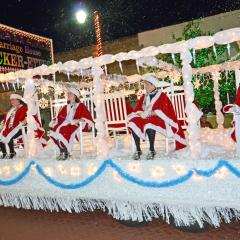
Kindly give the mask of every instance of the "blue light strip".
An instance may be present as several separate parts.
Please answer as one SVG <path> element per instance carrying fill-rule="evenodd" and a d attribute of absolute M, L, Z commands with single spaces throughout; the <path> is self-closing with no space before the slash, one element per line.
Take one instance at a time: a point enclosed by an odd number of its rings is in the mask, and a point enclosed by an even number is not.
<path fill-rule="evenodd" d="M 92 183 L 100 176 L 104 173 L 107 167 L 109 167 L 116 171 L 121 177 L 125 180 L 143 187 L 154 188 L 165 188 L 174 187 L 178 185 L 186 182 L 191 179 L 194 173 L 200 176 L 206 177 L 208 178 L 212 176 L 219 170 L 223 167 L 227 168 L 232 174 L 239 178 L 240 178 L 240 170 L 227 161 L 223 160 L 219 161 L 214 167 L 206 170 L 196 169 L 190 169 L 186 174 L 174 179 L 172 179 L 161 181 L 152 181 L 141 179 L 137 177 L 133 176 L 123 169 L 117 164 L 112 160 L 107 160 L 103 162 L 95 173 L 87 178 L 81 181 L 73 183 L 62 183 L 55 179 L 47 175 L 41 165 L 35 162 L 36 161 L 31 161 L 21 173 L 17 176 L 11 179 L 5 180 L 0 180 L 0 185 L 7 186 L 11 185 L 16 184 L 26 177 L 29 174 L 31 166 L 34 165 L 38 174 L 44 178 L 48 183 L 62 189 L 66 189 L 71 190 L 78 189 L 86 186 Z"/>

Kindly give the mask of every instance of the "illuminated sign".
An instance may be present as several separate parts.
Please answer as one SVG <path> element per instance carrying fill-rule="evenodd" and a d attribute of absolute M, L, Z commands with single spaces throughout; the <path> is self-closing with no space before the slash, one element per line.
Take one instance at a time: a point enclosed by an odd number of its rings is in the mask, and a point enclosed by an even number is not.
<path fill-rule="evenodd" d="M 4 25 L 0 24 L 0 72 L 5 73 L 11 71 L 16 71 L 22 69 L 34 68 L 43 64 L 49 65 L 54 62 L 53 55 L 53 47 L 52 40 L 44 37 L 29 33 Z"/>

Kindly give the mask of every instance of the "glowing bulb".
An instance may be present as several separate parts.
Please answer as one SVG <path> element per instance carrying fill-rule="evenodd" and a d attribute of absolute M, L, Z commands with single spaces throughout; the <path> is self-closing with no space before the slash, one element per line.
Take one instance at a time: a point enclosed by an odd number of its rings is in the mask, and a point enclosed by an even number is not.
<path fill-rule="evenodd" d="M 10 167 L 8 166 L 4 166 L 2 170 L 3 170 L 3 172 L 6 177 L 10 175 Z"/>
<path fill-rule="evenodd" d="M 79 10 L 76 14 L 76 18 L 79 23 L 81 24 L 85 23 L 87 16 L 86 12 L 83 10 Z"/>
<path fill-rule="evenodd" d="M 218 170 L 215 174 L 214 176 L 219 179 L 223 179 L 227 176 L 228 172 L 226 168 L 221 168 L 223 169 Z"/>
<path fill-rule="evenodd" d="M 128 166 L 128 170 L 132 172 L 139 173 L 141 172 L 140 164 L 138 163 L 129 163 Z"/>
<path fill-rule="evenodd" d="M 172 167 L 176 172 L 178 175 L 182 175 L 186 173 L 186 170 L 184 166 L 180 165 L 173 165 Z"/>
<path fill-rule="evenodd" d="M 165 174 L 165 172 L 163 168 L 159 166 L 156 166 L 156 167 L 152 169 L 151 174 L 152 177 L 157 178 L 163 177 Z"/>
<path fill-rule="evenodd" d="M 90 164 L 87 169 L 88 176 L 89 175 L 91 175 L 95 173 L 97 169 L 96 165 L 95 167 L 94 164 Z"/>
<path fill-rule="evenodd" d="M 42 85 L 41 88 L 41 93 L 46 94 L 48 94 L 49 90 L 47 85 Z"/>
<path fill-rule="evenodd" d="M 14 166 L 16 167 L 14 167 L 17 172 L 19 172 L 23 171 L 24 165 L 24 163 L 23 162 L 19 162 L 19 163 Z"/>

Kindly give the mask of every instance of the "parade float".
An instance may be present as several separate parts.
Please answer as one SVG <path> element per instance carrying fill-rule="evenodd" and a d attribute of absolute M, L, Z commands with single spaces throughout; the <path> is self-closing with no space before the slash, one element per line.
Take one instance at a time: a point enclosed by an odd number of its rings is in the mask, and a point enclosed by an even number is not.
<path fill-rule="evenodd" d="M 144 48 L 139 51 L 122 52 L 115 55 L 108 54 L 97 57 L 59 63 L 48 66 L 44 65 L 31 69 L 17 71 L 0 75 L 0 84 L 5 88 L 24 89 L 24 98 L 28 105 L 27 126 L 28 130 L 25 139 L 25 149 L 13 160 L 2 160 L 0 164 L 0 205 L 7 207 L 14 207 L 27 209 L 76 212 L 91 211 L 101 209 L 119 220 L 144 221 L 150 221 L 155 218 L 162 218 L 168 223 L 174 219 L 176 226 L 187 226 L 196 223 L 201 227 L 207 222 L 216 227 L 220 226 L 221 222 L 227 222 L 240 217 L 240 194 L 238 190 L 239 186 L 240 168 L 239 107 L 236 103 L 228 107 L 227 111 L 233 113 L 236 139 L 236 144 L 231 138 L 232 129 L 224 129 L 223 124 L 224 119 L 219 93 L 219 83 L 220 73 L 226 71 L 235 71 L 236 89 L 240 81 L 240 61 L 229 61 L 216 65 L 195 69 L 190 66 L 198 49 L 213 48 L 217 45 L 227 45 L 227 50 L 231 51 L 230 44 L 240 40 L 240 28 L 235 28 L 216 33 L 212 36 L 203 36 L 185 41 Z M 127 132 L 127 118 L 115 119 L 117 124 L 121 120 L 125 124 L 126 134 L 114 134 L 109 137 L 108 124 L 108 110 L 105 106 L 109 87 L 124 84 L 138 83 L 142 77 L 138 74 L 130 76 L 122 74 L 108 74 L 108 66 L 117 62 L 122 73 L 124 74 L 123 61 L 136 61 L 136 68 L 140 73 L 142 68 L 154 67 L 159 69 L 159 79 L 168 76 L 172 80 L 169 84 L 169 92 L 173 97 L 175 93 L 175 81 L 182 77 L 184 93 L 184 109 L 186 121 L 187 148 L 177 151 L 162 149 L 153 161 L 148 161 L 143 158 L 139 162 L 131 159 L 132 150 L 131 137 Z M 81 147 L 76 146 L 75 152 L 70 160 L 61 162 L 55 160 L 56 150 L 50 142 L 46 148 L 41 148 L 41 144 L 34 137 L 35 124 L 32 116 L 37 104 L 44 104 L 44 100 L 37 99 L 36 88 L 43 88 L 47 94 L 49 86 L 61 93 L 68 84 L 78 88 L 81 92 L 85 103 L 89 104 L 95 119 L 97 134 L 84 134 L 80 131 Z M 201 128 L 199 123 L 202 113 L 194 103 L 194 92 L 192 77 L 201 74 L 209 73 L 214 84 L 213 88 L 217 123 L 217 129 Z M 155 57 L 160 54 L 180 55 L 182 69 L 178 69 L 173 65 L 160 61 Z M 56 81 L 54 76 L 58 73 L 65 73 L 70 83 L 62 83 Z M 86 76 L 91 80 L 72 83 L 71 79 L 74 74 L 82 77 Z M 158 144 L 164 146 L 170 144 L 171 136 Z M 52 102 L 61 102 L 56 92 Z M 120 93 L 123 98 L 128 92 Z M 120 95 L 112 93 L 112 98 Z M 121 117 L 125 116 L 123 111 Z"/>

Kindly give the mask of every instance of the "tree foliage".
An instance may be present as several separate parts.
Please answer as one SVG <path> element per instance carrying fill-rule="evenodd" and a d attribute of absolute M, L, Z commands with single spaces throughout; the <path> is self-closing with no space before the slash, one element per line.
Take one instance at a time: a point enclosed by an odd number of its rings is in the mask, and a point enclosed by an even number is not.
<path fill-rule="evenodd" d="M 227 45 L 215 45 L 215 49 L 212 47 L 205 49 L 197 50 L 194 54 L 193 50 L 192 52 L 193 59 L 192 64 L 192 68 L 199 68 L 212 65 L 217 64 L 231 60 L 228 52 Z M 200 81 L 201 86 L 195 89 L 195 101 L 204 112 L 215 112 L 214 102 L 213 87 L 213 83 L 210 76 L 205 74 L 193 78 L 193 85 L 196 80 Z M 221 80 L 219 81 L 220 89 L 220 98 L 223 104 L 224 105 L 228 103 L 229 99 L 231 103 L 235 96 L 235 77 L 234 72 L 223 72 L 221 75 Z M 172 36 L 177 41 L 186 40 L 200 36 L 212 35 L 212 32 L 205 32 L 201 29 L 200 24 L 200 20 L 197 21 L 193 21 L 187 24 L 182 33 L 181 37 Z M 231 44 L 230 48 L 232 53 L 236 55 L 235 60 L 240 58 L 236 54 L 240 51 L 237 44 Z M 180 56 L 175 56 L 178 67 L 182 67 L 181 66 Z"/>

